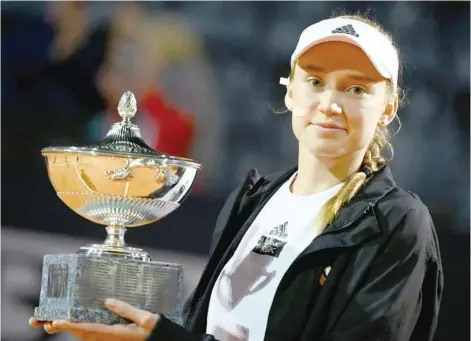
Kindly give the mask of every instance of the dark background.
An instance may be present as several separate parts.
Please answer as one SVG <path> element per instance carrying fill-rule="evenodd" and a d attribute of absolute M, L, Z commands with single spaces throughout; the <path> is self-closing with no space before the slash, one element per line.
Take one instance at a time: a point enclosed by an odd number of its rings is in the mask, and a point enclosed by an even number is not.
<path fill-rule="evenodd" d="M 277 81 L 289 74 L 289 59 L 301 31 L 308 25 L 331 15 L 333 10 L 369 11 L 396 39 L 404 59 L 404 87 L 407 91 L 407 105 L 399 113 L 404 126 L 393 140 L 396 154 L 391 166 L 400 185 L 417 193 L 432 211 L 441 244 L 445 281 L 442 310 L 435 340 L 469 340 L 469 269 L 469 129 L 470 125 L 469 72 L 469 2 L 185 2 L 120 3 L 106 2 L 15 2 L 1 3 L 2 112 L 1 201 L 2 227 L 16 232 L 29 231 L 99 240 L 104 238 L 104 231 L 74 214 L 58 199 L 49 182 L 40 149 L 52 145 L 87 145 L 99 140 L 112 122 L 118 121 L 116 97 L 126 89 L 137 93 L 139 105 L 145 89 L 162 105 L 139 106 L 146 120 L 141 122 L 145 138 L 155 149 L 201 160 L 205 168 L 195 190 L 178 211 L 153 226 L 131 231 L 126 238 L 129 244 L 205 257 L 216 217 L 227 195 L 253 166 L 264 174 L 296 163 L 297 147 L 287 115 L 275 115 L 273 110 L 283 108 L 283 88 Z M 169 131 L 172 137 L 165 137 L 160 131 Z M 2 246 L 2 274 L 5 260 Z M 13 282 L 26 280 L 18 276 Z"/>

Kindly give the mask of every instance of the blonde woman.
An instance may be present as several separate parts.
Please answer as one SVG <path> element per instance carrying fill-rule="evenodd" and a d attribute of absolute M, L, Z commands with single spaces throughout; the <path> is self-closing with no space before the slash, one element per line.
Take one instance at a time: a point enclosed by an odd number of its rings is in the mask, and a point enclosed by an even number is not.
<path fill-rule="evenodd" d="M 281 79 L 286 88 L 285 104 L 292 114 L 292 129 L 299 142 L 298 165 L 290 170 L 264 177 L 252 169 L 240 186 L 230 195 L 217 221 L 207 266 L 187 306 L 184 325 L 180 326 L 161 316 L 136 309 L 122 302 L 109 300 L 108 308 L 136 323 L 130 326 L 111 326 L 54 322 L 44 325 L 49 334 L 67 330 L 82 340 L 223 341 L 388 341 L 431 341 L 436 327 L 443 288 L 443 274 L 438 244 L 430 212 L 417 196 L 400 188 L 395 182 L 384 157 L 389 147 L 388 128 L 396 117 L 399 101 L 399 54 L 390 37 L 378 24 L 358 16 L 341 16 L 319 22 L 305 29 L 291 58 L 292 71 L 289 79 Z M 40 324 L 32 319 L 33 327 Z"/>

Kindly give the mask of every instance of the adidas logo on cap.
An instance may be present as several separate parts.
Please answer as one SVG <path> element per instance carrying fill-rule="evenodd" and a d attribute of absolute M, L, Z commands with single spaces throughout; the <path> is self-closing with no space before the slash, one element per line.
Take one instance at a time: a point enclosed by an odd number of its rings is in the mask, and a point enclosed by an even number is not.
<path fill-rule="evenodd" d="M 348 34 L 352 35 L 356 37 L 360 37 L 359 36 L 356 32 L 351 24 L 348 25 L 344 26 L 343 26 L 336 29 L 331 32 L 334 33 L 339 33 Z"/>

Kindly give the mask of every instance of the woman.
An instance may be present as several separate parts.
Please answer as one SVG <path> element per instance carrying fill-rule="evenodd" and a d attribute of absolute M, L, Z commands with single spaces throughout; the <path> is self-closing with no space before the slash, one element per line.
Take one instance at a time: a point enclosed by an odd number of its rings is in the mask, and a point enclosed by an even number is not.
<path fill-rule="evenodd" d="M 135 322 L 133 326 L 110 326 L 56 322 L 44 326 L 49 333 L 66 330 L 83 340 L 154 340 L 158 341 L 213 340 L 255 341 L 324 340 L 340 341 L 373 340 L 432 340 L 436 326 L 443 287 L 443 276 L 438 243 L 429 211 L 419 198 L 396 185 L 383 155 L 389 145 L 387 128 L 396 117 L 399 100 L 399 55 L 390 38 L 378 25 L 361 17 L 343 16 L 322 21 L 307 28 L 302 34 L 291 59 L 292 72 L 289 80 L 282 80 L 287 87 L 285 102 L 292 115 L 292 128 L 299 142 L 298 167 L 263 178 L 253 169 L 241 185 L 229 197 L 217 221 L 210 252 L 210 259 L 199 283 L 187 305 L 184 328 L 163 317 L 136 309 L 122 302 L 110 301 L 107 307 Z M 33 319 L 32 326 L 40 325 Z"/>

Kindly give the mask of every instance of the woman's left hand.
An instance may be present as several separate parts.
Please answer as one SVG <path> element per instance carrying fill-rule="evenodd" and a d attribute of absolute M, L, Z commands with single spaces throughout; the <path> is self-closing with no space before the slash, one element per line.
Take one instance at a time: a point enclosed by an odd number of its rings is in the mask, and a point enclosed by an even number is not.
<path fill-rule="evenodd" d="M 134 307 L 124 302 L 114 299 L 106 300 L 106 307 L 118 315 L 135 323 L 128 325 L 109 325 L 89 323 L 74 323 L 66 321 L 55 321 L 45 327 L 46 331 L 51 334 L 64 331 L 67 331 L 80 340 L 87 341 L 143 341 L 147 339 L 150 333 L 156 325 L 159 319 L 159 315 L 154 314 Z"/>

